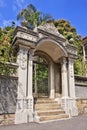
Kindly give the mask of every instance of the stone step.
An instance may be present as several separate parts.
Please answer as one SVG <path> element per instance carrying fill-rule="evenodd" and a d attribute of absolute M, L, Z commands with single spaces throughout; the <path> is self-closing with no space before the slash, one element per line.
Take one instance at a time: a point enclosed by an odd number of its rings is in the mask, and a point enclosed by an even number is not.
<path fill-rule="evenodd" d="M 54 103 L 52 104 L 57 103 L 59 103 L 57 101 L 49 100 L 38 100 L 34 102 L 36 103 L 34 104 L 38 104 L 45 103 L 43 104 L 48 103 Z"/>
<path fill-rule="evenodd" d="M 66 112 L 60 109 L 59 110 L 55 110 L 43 111 L 37 111 L 38 116 L 48 116 L 55 115 L 64 114 Z"/>
<path fill-rule="evenodd" d="M 38 110 L 39 112 L 39 110 L 43 111 L 46 110 L 44 111 L 48 110 L 46 111 L 50 110 L 54 110 L 61 109 L 61 106 L 47 106 L 43 107 L 45 106 L 41 107 L 37 106 L 38 107 L 35 107 L 36 112 Z"/>
<path fill-rule="evenodd" d="M 69 118 L 69 115 L 65 113 L 66 112 L 62 109 L 61 104 L 57 104 L 59 103 L 53 99 L 46 98 L 42 99 L 44 98 L 40 98 L 36 100 L 35 103 L 36 103 L 35 106 L 35 110 L 39 118 L 40 123 L 41 122 L 53 120 Z"/>
<path fill-rule="evenodd" d="M 44 121 L 53 120 L 64 119 L 68 119 L 69 117 L 69 115 L 67 114 L 60 114 L 58 115 L 46 116 L 40 116 L 40 121 Z"/>
<path fill-rule="evenodd" d="M 38 101 L 39 100 L 55 100 L 55 98 L 50 98 L 46 97 L 42 98 L 44 97 L 40 98 L 35 99 Z"/>
<path fill-rule="evenodd" d="M 50 106 L 48 107 L 58 106 L 62 106 L 60 104 L 56 103 L 46 103 L 42 104 L 43 103 L 39 104 L 35 104 L 35 107 L 43 107 L 43 106 L 45 107 Z"/>

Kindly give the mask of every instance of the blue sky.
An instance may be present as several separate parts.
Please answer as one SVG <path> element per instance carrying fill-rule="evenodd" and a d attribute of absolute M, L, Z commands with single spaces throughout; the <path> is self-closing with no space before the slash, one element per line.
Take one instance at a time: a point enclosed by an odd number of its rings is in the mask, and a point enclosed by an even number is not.
<path fill-rule="evenodd" d="M 76 27 L 78 34 L 82 34 L 80 35 L 85 36 L 87 35 L 87 0 L 0 0 L 0 26 L 2 26 L 2 27 L 7 25 L 11 25 L 11 21 L 15 21 L 17 25 L 19 23 L 16 21 L 16 17 L 19 11 L 24 8 L 29 4 L 32 3 L 39 11 L 43 11 L 42 12 L 51 14 L 55 19 L 65 19 L 69 21 L 70 21 L 72 26 Z"/>

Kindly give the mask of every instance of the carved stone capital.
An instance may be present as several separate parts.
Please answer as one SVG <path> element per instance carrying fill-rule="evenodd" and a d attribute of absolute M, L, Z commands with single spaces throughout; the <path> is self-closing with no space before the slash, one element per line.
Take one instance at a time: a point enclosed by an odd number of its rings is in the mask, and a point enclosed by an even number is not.
<path fill-rule="evenodd" d="M 67 58 L 65 57 L 63 57 L 59 60 L 61 65 L 65 64 L 66 66 L 67 62 Z"/>

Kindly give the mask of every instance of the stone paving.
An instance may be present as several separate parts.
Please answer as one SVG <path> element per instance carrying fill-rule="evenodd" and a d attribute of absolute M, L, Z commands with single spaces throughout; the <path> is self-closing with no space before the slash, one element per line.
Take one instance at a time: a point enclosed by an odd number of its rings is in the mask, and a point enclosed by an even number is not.
<path fill-rule="evenodd" d="M 83 116 L 74 117 L 74 118 L 66 120 L 61 120 L 52 122 L 37 124 L 39 123 L 30 123 L 26 124 L 16 125 L 2 126 L 1 125 L 0 130 L 87 130 L 87 115 L 83 115 Z"/>

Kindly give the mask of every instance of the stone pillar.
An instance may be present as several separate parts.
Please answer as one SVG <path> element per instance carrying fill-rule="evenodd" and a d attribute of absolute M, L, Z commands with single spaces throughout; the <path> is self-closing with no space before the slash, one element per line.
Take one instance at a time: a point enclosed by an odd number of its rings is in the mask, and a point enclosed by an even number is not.
<path fill-rule="evenodd" d="M 61 68 L 61 73 L 62 77 L 61 75 L 62 79 L 62 98 L 68 98 L 68 86 L 67 73 L 67 63 L 66 58 L 64 58 L 62 59 Z"/>
<path fill-rule="evenodd" d="M 17 103 L 15 117 L 15 122 L 16 124 L 23 123 L 27 123 L 28 118 L 27 115 L 27 111 L 26 106 L 27 108 L 26 103 L 26 99 L 27 85 L 27 60 L 28 52 L 28 48 L 27 48 L 23 46 L 19 46 L 19 51 L 17 57 L 17 62 L 19 66 L 18 69 L 18 83 L 17 98 Z"/>
<path fill-rule="evenodd" d="M 68 81 L 67 68 L 67 61 L 65 57 L 62 58 L 61 68 L 61 72 L 62 86 L 62 99 L 60 100 L 62 100 L 61 104 L 63 109 L 64 109 L 66 113 L 69 113 L 69 103 L 68 90 Z"/>
<path fill-rule="evenodd" d="M 33 75 L 32 69 L 33 71 L 33 61 L 32 60 L 33 50 L 30 49 L 29 52 L 28 67 L 28 91 L 27 89 L 28 93 L 27 95 L 28 107 L 28 115 L 29 113 L 28 118 L 29 122 L 32 122 L 33 120 L 33 91 L 32 93 L 33 88 L 33 84 L 32 81 L 33 83 L 32 79 Z"/>
<path fill-rule="evenodd" d="M 34 83 L 35 94 L 36 98 L 38 96 L 37 93 L 38 95 L 37 89 L 37 85 L 36 74 L 37 76 L 36 67 L 36 62 L 34 65 L 34 80 L 35 78 Z"/>
<path fill-rule="evenodd" d="M 70 58 L 68 60 L 68 75 L 69 89 L 69 97 L 71 98 L 75 98 L 75 87 L 74 74 L 74 60 Z"/>
<path fill-rule="evenodd" d="M 68 58 L 68 78 L 69 92 L 69 111 L 71 116 L 74 116 L 78 115 L 78 110 L 76 104 L 76 100 L 75 91 L 75 87 L 74 74 L 74 59 L 70 58 Z"/>
<path fill-rule="evenodd" d="M 26 48 L 25 46 L 19 46 L 19 50 L 17 58 L 17 62 L 19 66 L 18 71 L 18 90 L 17 95 L 18 93 L 17 98 L 17 104 L 15 116 L 15 124 L 25 123 L 32 122 L 33 120 L 33 103 L 32 88 L 32 54 L 30 48 Z"/>
<path fill-rule="evenodd" d="M 50 98 L 54 98 L 55 97 L 55 93 L 54 82 L 54 64 L 55 63 L 51 62 L 49 68 L 49 78 L 50 82 L 49 80 L 50 86 Z"/>

